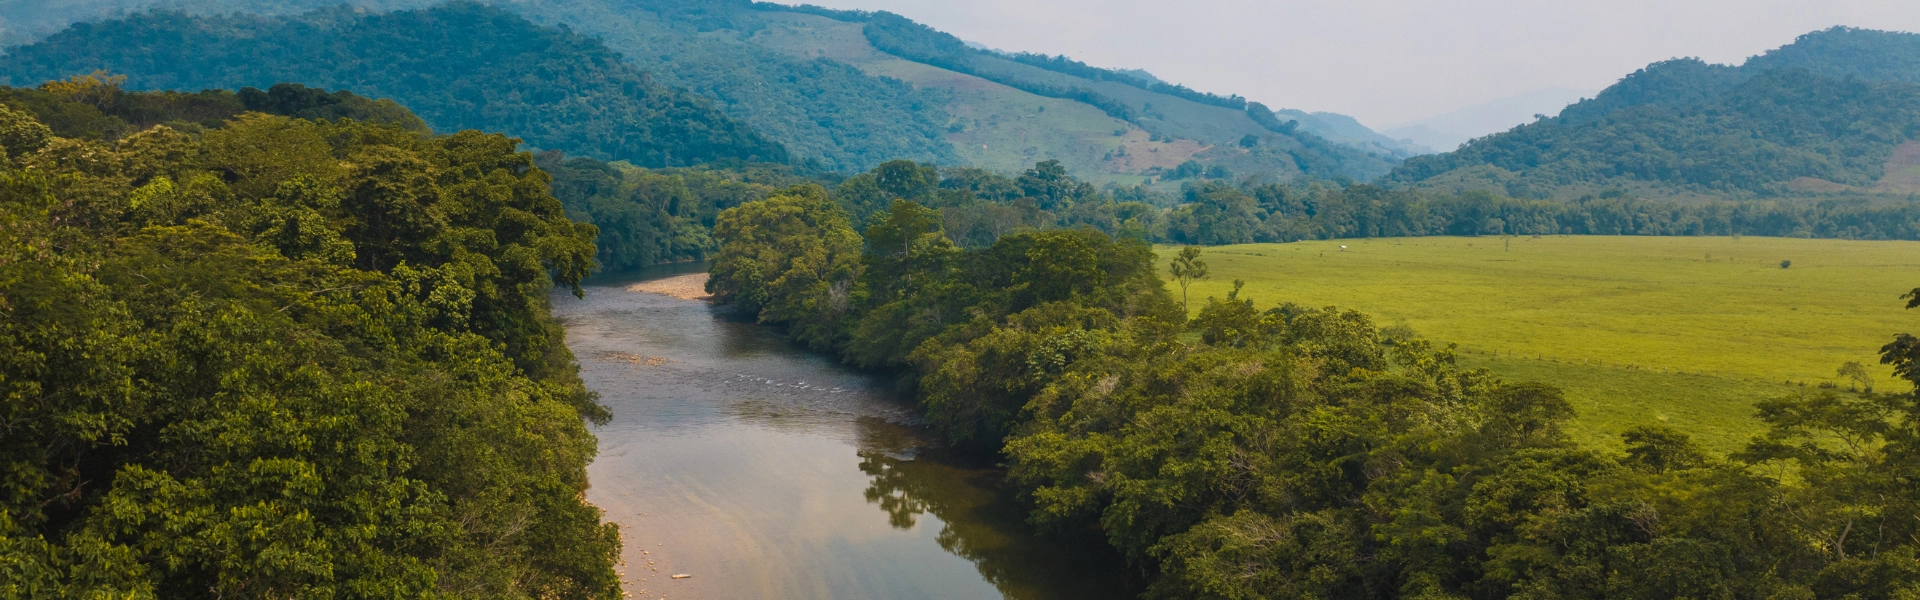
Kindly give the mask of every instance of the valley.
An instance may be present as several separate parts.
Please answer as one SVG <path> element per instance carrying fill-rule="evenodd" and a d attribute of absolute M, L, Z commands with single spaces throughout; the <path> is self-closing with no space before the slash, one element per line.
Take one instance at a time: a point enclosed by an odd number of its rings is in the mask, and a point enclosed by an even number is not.
<path fill-rule="evenodd" d="M 1250 51 L 1338 36 L 1307 51 L 1161 59 L 1195 47 L 1193 35 L 1109 37 L 1150 50 L 1151 71 L 971 43 L 907 14 L 735 0 L 0 0 L 0 338 L 0 598 L 784 598 L 1857 599 L 1920 597 L 1920 336 L 1920 124 L 1920 33 L 1822 24 L 1734 63 L 1678 58 L 1645 64 L 1592 94 L 1519 79 L 1489 87 L 1538 90 L 1408 124 L 1443 153 L 1373 131 L 1351 116 L 1169 82 L 1232 67 L 1237 85 L 1309 99 L 1367 88 L 1403 65 L 1517 39 L 1526 26 L 1409 53 L 1370 22 L 1265 21 Z M 1304 61 L 1346 66 L 1318 87 L 1268 85 Z M 1418 109 L 1435 90 L 1406 86 L 1380 98 Z M 1514 126 L 1517 111 L 1569 97 L 1592 96 Z M 1103 7 L 1071 13 L 1075 34 L 1096 31 Z M 1172 4 L 1128 19 L 1191 19 Z M 1725 39 L 1671 38 L 1724 54 Z"/>

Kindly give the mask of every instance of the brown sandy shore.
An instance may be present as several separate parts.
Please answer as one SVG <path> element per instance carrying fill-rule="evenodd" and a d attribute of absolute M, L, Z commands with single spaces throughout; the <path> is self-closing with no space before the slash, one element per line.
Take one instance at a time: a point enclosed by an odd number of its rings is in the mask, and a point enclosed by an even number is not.
<path fill-rule="evenodd" d="M 629 291 L 659 294 L 675 298 L 690 300 L 708 300 L 712 295 L 704 290 L 709 275 L 705 273 L 696 273 L 638 283 L 625 288 Z"/>

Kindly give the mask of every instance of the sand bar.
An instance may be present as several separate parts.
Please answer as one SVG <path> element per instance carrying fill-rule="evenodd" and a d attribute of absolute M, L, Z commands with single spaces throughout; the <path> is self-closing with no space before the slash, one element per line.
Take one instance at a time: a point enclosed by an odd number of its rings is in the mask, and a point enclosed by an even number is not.
<path fill-rule="evenodd" d="M 686 300 L 708 300 L 712 296 L 704 289 L 709 275 L 705 273 L 696 273 L 637 283 L 626 288 L 629 291 L 658 294 Z"/>

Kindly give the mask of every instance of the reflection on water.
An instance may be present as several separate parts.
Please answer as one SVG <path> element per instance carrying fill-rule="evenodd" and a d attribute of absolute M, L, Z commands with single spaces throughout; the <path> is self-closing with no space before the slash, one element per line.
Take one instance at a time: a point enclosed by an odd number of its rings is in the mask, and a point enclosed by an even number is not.
<path fill-rule="evenodd" d="M 596 281 L 583 301 L 556 294 L 555 310 L 582 365 L 582 376 L 616 414 L 613 421 L 597 429 L 601 455 L 590 468 L 592 500 L 624 529 L 627 589 L 637 598 L 1118 598 L 1136 595 L 1135 578 L 1099 540 L 1037 538 L 1024 521 L 1024 510 L 1000 484 L 999 470 L 944 458 L 885 380 L 848 370 L 788 345 L 768 328 L 741 321 L 700 303 L 623 290 L 628 281 Z"/>
<path fill-rule="evenodd" d="M 935 539 L 943 550 L 974 562 L 980 574 L 1007 598 L 1128 598 L 1138 594 L 1138 584 L 1111 550 L 1093 535 L 1053 536 L 1041 543 L 1035 540 L 1024 509 L 1001 483 L 1004 473 L 996 469 L 968 466 L 923 455 L 917 459 L 901 457 L 878 449 L 863 449 L 860 469 L 872 478 L 864 497 L 888 514 L 890 526 L 905 529 L 923 525 L 921 516 L 930 514 L 941 529 Z"/>

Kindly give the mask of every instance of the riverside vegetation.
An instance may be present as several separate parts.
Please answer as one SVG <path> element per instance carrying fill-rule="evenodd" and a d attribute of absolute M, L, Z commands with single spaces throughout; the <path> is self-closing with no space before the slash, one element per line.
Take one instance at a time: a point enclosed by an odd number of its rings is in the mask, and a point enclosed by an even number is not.
<path fill-rule="evenodd" d="M 1823 391 L 1758 402 L 1760 433 L 1736 453 L 1710 453 L 1679 430 L 1648 422 L 1622 433 L 1623 453 L 1574 444 L 1565 428 L 1576 413 L 1559 390 L 1460 366 L 1456 349 L 1378 327 L 1362 312 L 1284 305 L 1262 311 L 1237 288 L 1186 318 L 1157 275 L 1149 246 L 1086 229 L 1015 233 L 979 249 L 961 249 L 944 236 L 937 211 L 897 200 L 861 234 L 818 186 L 800 186 L 719 214 L 710 292 L 763 322 L 785 326 L 794 341 L 865 367 L 897 369 L 916 396 L 928 422 L 958 445 L 1001 454 L 1043 527 L 1098 528 L 1126 556 L 1157 573 L 1150 596 L 1209 598 L 1325 597 L 1618 598 L 1679 597 L 1913 597 L 1920 586 L 1920 405 L 1913 390 L 1861 395 Z M 1909 388 L 1920 382 L 1920 340 L 1902 335 L 1881 354 Z"/>
<path fill-rule="evenodd" d="M 0 117 L 0 522 L 0 598 L 371 597 L 617 598 L 619 534 L 581 499 L 596 442 L 584 424 L 608 415 L 582 383 L 548 307 L 549 289 L 576 285 L 593 266 L 595 228 L 569 220 L 530 156 L 506 136 L 469 131 L 431 137 L 404 108 L 347 94 L 278 87 L 271 91 L 129 94 L 97 79 L 82 78 L 9 93 Z"/>

